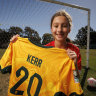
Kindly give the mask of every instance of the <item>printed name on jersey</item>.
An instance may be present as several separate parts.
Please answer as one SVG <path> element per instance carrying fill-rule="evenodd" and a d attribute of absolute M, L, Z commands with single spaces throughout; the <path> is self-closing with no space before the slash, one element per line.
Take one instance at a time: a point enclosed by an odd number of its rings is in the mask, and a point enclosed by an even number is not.
<path fill-rule="evenodd" d="M 36 66 L 41 67 L 42 61 L 43 60 L 36 57 L 29 54 L 28 53 L 27 62 L 28 62 Z"/>

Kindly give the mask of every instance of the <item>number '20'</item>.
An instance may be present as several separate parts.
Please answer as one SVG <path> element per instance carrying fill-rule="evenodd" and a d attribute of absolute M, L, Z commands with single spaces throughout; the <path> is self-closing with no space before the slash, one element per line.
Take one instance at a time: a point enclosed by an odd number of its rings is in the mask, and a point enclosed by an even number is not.
<path fill-rule="evenodd" d="M 13 86 L 10 90 L 11 93 L 15 95 L 23 95 L 24 91 L 19 90 L 15 90 L 28 78 L 28 74 L 29 74 L 27 69 L 26 68 L 22 66 L 21 68 L 16 71 L 16 76 L 19 77 L 20 75 L 21 70 L 23 70 L 25 73 L 25 75 Z M 40 75 L 36 73 L 35 74 L 31 76 L 29 82 L 28 86 L 27 91 L 28 96 L 31 96 L 30 91 L 34 78 L 35 76 L 38 80 L 38 83 L 34 96 L 38 96 L 38 95 L 40 91 L 40 89 L 42 85 L 42 79 Z"/>
<path fill-rule="evenodd" d="M 24 91 L 18 90 L 17 89 L 28 77 L 29 74 L 27 69 L 26 68 L 22 66 L 21 68 L 16 71 L 16 76 L 19 77 L 22 70 L 26 73 L 25 74 L 14 86 L 10 89 L 10 93 L 14 94 L 15 95 L 23 95 Z M 27 91 L 28 96 L 31 96 L 30 91 L 34 78 L 35 76 L 38 80 L 38 83 L 34 96 L 38 96 L 42 85 L 42 79 L 40 75 L 36 73 L 35 74 L 31 76 L 29 82 L 28 86 Z M 62 92 L 56 92 L 54 96 L 67 96 Z"/>

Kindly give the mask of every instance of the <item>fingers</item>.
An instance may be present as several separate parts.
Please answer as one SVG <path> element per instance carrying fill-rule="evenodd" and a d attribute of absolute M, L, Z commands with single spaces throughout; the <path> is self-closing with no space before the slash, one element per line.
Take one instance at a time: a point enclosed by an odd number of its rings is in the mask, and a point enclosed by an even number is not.
<path fill-rule="evenodd" d="M 68 57 L 69 55 L 70 59 L 74 59 L 73 60 L 77 58 L 77 54 L 73 51 L 71 49 L 67 49 Z"/>
<path fill-rule="evenodd" d="M 71 55 L 76 55 L 76 53 L 70 49 L 69 50 L 68 48 L 67 53 Z"/>
<path fill-rule="evenodd" d="M 20 37 L 17 33 L 16 36 L 16 37 Z"/>
<path fill-rule="evenodd" d="M 10 39 L 10 43 L 11 42 L 13 43 L 16 42 L 19 36 L 18 34 L 16 35 L 15 35 Z"/>

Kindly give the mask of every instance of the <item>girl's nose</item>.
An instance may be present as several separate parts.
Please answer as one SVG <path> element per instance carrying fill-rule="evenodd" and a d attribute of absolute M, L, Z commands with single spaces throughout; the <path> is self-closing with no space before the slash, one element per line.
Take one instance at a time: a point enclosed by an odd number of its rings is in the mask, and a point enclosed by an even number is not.
<path fill-rule="evenodd" d="M 58 28 L 58 32 L 61 31 L 62 31 L 62 27 L 60 25 Z"/>

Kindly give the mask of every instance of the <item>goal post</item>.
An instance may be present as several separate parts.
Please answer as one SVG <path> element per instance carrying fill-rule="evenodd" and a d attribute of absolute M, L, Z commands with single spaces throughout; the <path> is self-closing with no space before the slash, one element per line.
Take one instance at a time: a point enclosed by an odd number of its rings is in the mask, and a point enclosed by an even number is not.
<path fill-rule="evenodd" d="M 86 68 L 89 68 L 89 51 L 90 37 L 90 9 L 89 8 L 85 8 L 77 5 L 70 4 L 58 1 L 52 0 L 40 0 L 40 1 L 52 3 L 61 5 L 70 7 L 79 9 L 84 10 L 88 12 L 88 18 L 87 22 L 88 20 L 87 24 L 88 22 L 87 31 L 87 46 L 86 59 Z"/>

